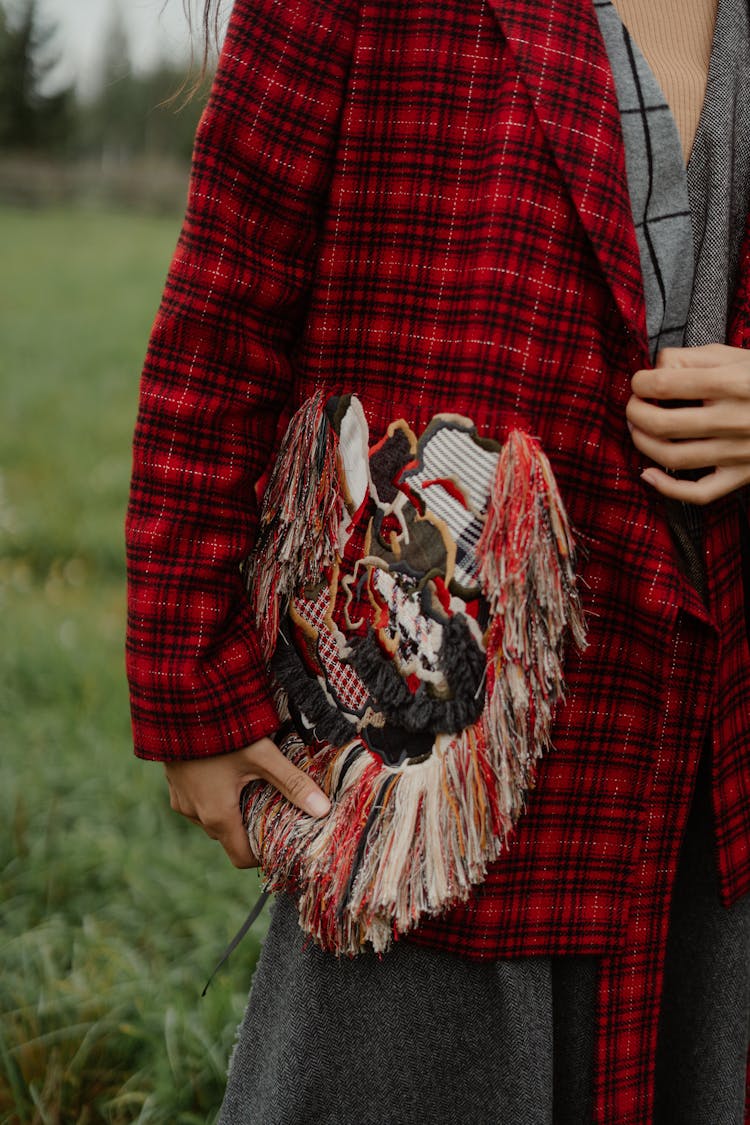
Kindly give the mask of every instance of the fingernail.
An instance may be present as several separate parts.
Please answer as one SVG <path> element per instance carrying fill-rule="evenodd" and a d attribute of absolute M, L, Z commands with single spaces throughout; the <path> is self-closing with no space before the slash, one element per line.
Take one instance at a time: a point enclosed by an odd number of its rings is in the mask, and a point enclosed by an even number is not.
<path fill-rule="evenodd" d="M 306 801 L 307 812 L 316 819 L 327 815 L 330 810 L 331 804 L 328 798 L 321 791 L 313 791 L 308 797 Z"/>
<path fill-rule="evenodd" d="M 628 419 L 626 423 L 627 425 L 628 429 L 632 434 L 634 427 L 633 425 Z"/>

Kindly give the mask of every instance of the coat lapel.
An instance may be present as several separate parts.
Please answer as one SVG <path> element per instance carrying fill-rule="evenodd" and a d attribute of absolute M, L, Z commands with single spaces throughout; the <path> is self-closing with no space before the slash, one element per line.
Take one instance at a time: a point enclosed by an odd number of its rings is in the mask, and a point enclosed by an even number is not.
<path fill-rule="evenodd" d="M 644 295 L 639 253 L 629 200 L 624 151 L 615 86 L 592 0 L 488 0 L 535 106 L 536 113 L 581 220 L 591 240 L 609 286 L 625 320 L 647 356 L 648 352 Z"/>

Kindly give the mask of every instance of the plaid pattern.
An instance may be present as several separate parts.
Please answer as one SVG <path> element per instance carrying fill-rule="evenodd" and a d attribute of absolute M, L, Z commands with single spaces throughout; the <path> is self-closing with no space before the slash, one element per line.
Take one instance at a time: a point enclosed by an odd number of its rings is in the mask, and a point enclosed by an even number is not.
<path fill-rule="evenodd" d="M 679 134 L 671 111 L 649 65 L 621 20 L 611 0 L 596 0 L 595 7 L 616 83 L 626 157 L 630 201 L 639 247 L 645 289 L 649 346 L 652 357 L 663 347 L 683 345 L 693 285 L 693 237 L 687 179 Z"/>
<path fill-rule="evenodd" d="M 599 963 L 594 1102 L 598 1111 L 597 1122 L 653 1122 L 653 1098 L 658 1026 L 658 999 L 661 993 L 669 917 L 667 907 L 674 880 L 682 835 L 687 821 L 688 808 L 674 789 L 674 776 L 681 773 L 691 787 L 695 779 L 696 762 L 689 741 L 692 724 L 706 722 L 706 711 L 697 714 L 683 705 L 691 686 L 691 677 L 685 674 L 691 663 L 705 659 L 701 637 L 690 620 L 679 620 L 672 641 L 672 666 L 683 670 L 672 680 L 654 745 L 651 799 L 641 828 L 643 836 L 628 914 L 623 920 L 623 946 L 615 956 L 602 957 Z"/>
<path fill-rule="evenodd" d="M 421 0 L 237 0 L 211 102 L 199 130 L 188 211 L 144 367 L 128 525 L 130 580 L 128 658 L 137 753 L 154 759 L 228 752 L 273 730 L 277 721 L 236 568 L 251 547 L 257 514 L 252 485 L 267 470 L 290 409 L 319 388 L 328 395 L 350 387 L 361 396 L 373 433 L 400 414 L 419 432 L 436 412 L 454 409 L 500 439 L 514 426 L 538 435 L 552 463 L 578 539 L 590 645 L 584 654 L 569 653 L 567 700 L 514 842 L 469 904 L 423 926 L 416 940 L 476 958 L 575 951 L 610 955 L 604 979 L 595 1122 L 646 1122 L 650 1095 L 650 1050 L 658 1003 L 658 975 L 672 862 L 706 731 L 711 734 L 718 851 L 723 896 L 729 902 L 750 888 L 750 771 L 747 766 L 750 689 L 735 496 L 706 512 L 708 610 L 680 575 L 661 504 L 639 478 L 640 456 L 629 439 L 624 414 L 631 373 L 649 361 L 639 250 L 631 216 L 616 96 L 593 5 L 577 0 L 447 0 L 439 5 Z M 732 342 L 750 340 L 748 256 L 734 309 Z"/>

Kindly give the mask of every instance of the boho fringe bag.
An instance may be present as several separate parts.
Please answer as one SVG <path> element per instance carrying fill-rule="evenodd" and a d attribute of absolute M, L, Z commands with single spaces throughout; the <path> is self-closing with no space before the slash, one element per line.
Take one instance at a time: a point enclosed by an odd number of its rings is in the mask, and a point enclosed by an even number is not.
<path fill-rule="evenodd" d="M 502 444 L 480 437 L 471 421 L 456 414 L 437 414 L 420 436 L 399 419 L 373 447 L 360 401 L 349 395 L 324 401 L 319 394 L 302 405 L 290 422 L 263 500 L 258 546 L 244 568 L 259 633 L 288 721 L 278 736 L 283 752 L 327 793 L 333 805 L 327 818 L 310 818 L 264 781 L 247 785 L 242 802 L 251 847 L 260 860 L 267 890 L 286 890 L 296 895 L 301 926 L 324 950 L 352 955 L 369 944 L 378 952 L 419 922 L 467 898 L 501 852 L 521 812 L 541 754 L 548 747 L 553 710 L 563 694 L 562 651 L 567 632 L 583 648 L 584 625 L 576 587 L 572 538 L 551 469 L 536 440 L 517 430 Z"/>

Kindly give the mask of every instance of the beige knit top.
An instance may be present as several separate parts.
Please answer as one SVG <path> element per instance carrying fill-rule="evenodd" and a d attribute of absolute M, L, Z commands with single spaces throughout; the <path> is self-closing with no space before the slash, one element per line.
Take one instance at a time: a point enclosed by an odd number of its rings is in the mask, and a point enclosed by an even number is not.
<path fill-rule="evenodd" d="M 705 93 L 718 0 L 612 0 L 620 17 L 645 57 L 662 89 L 676 121 L 686 162 L 692 148 Z"/>

